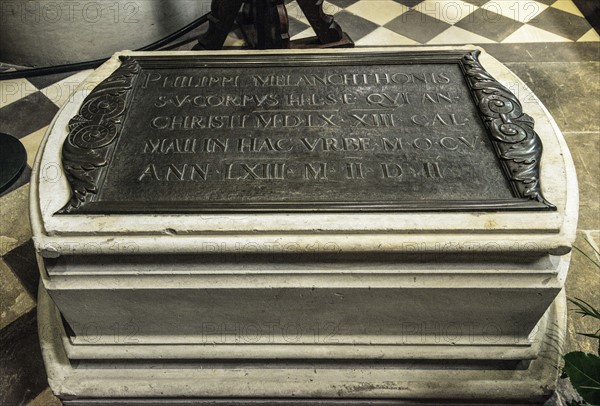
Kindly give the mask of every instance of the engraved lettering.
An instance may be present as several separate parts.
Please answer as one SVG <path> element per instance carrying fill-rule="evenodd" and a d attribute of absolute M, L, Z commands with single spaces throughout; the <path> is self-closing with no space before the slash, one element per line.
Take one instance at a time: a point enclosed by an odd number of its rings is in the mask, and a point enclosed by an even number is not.
<path fill-rule="evenodd" d="M 454 138 L 450 137 L 443 137 L 445 138 L 441 138 L 439 142 L 441 146 L 448 150 L 453 151 L 457 150 L 458 148 L 458 143 Z"/>
<path fill-rule="evenodd" d="M 238 141 L 238 152 L 252 152 L 275 151 L 280 152 L 291 151 L 292 147 L 286 143 L 289 142 L 284 139 L 274 140 L 267 138 L 262 139 L 252 138 L 239 138 Z"/>
<path fill-rule="evenodd" d="M 157 73 L 148 73 L 146 76 L 142 86 L 143 89 L 147 88 L 150 82 L 156 82 L 161 80 L 162 76 L 161 74 Z"/>
<path fill-rule="evenodd" d="M 366 114 L 360 115 L 352 114 L 352 118 L 353 118 L 358 122 L 353 126 L 357 127 L 361 125 L 367 127 L 371 125 L 366 121 L 368 115 Z"/>
<path fill-rule="evenodd" d="M 462 122 L 459 122 L 457 118 L 456 119 L 456 114 L 450 114 L 451 120 L 454 125 L 463 126 L 465 125 L 468 120 L 468 119 L 464 118 L 466 119 L 462 120 Z"/>
<path fill-rule="evenodd" d="M 180 169 L 175 165 L 174 164 L 170 164 L 167 169 L 166 180 L 169 181 L 171 180 L 171 175 L 174 175 L 177 180 L 181 181 L 185 180 L 183 178 L 187 168 L 187 164 L 183 164 L 182 168 Z"/>
<path fill-rule="evenodd" d="M 470 142 L 464 137 L 459 137 L 459 139 L 461 142 L 472 150 L 475 150 L 475 145 L 477 142 L 479 138 L 479 136 L 475 136 L 472 142 Z"/>
<path fill-rule="evenodd" d="M 430 150 L 433 145 L 432 141 L 430 139 L 426 138 L 417 138 L 413 141 L 413 145 L 416 149 L 425 150 Z"/>
<path fill-rule="evenodd" d="M 197 165 L 199 164 L 194 164 L 193 166 L 192 164 L 192 169 L 191 180 L 196 180 L 196 176 L 200 178 L 201 180 L 206 181 L 207 179 L 208 173 L 208 169 L 209 165 L 207 163 L 203 166 Z"/>
<path fill-rule="evenodd" d="M 443 178 L 442 171 L 440 168 L 439 163 L 435 162 L 436 163 L 426 163 L 424 164 L 426 176 L 430 178 Z"/>
<path fill-rule="evenodd" d="M 138 181 L 142 181 L 143 180 L 147 177 L 154 180 L 160 180 L 154 164 L 149 164 L 142 174 L 138 179 Z"/>
<path fill-rule="evenodd" d="M 350 179 L 363 179 L 364 177 L 363 164 L 361 163 L 347 163 L 346 168 L 347 174 L 347 178 Z"/>
<path fill-rule="evenodd" d="M 438 92 L 438 93 L 433 94 L 433 95 L 429 93 L 424 93 L 422 100 L 422 103 L 425 104 L 427 102 L 435 104 L 439 104 L 443 101 L 444 101 L 451 104 L 453 102 L 452 97 L 448 91 L 446 94 Z"/>
<path fill-rule="evenodd" d="M 402 167 L 398 164 L 394 164 L 382 163 L 381 165 L 383 177 L 384 179 L 393 178 L 398 178 L 402 177 L 403 173 Z"/>
<path fill-rule="evenodd" d="M 373 202 L 374 210 L 411 209 L 421 199 L 425 208 L 460 208 L 461 201 L 475 202 L 488 199 L 499 202 L 514 199 L 514 191 L 507 187 L 505 168 L 497 158 L 499 142 L 488 136 L 487 118 L 478 103 L 488 99 L 474 85 L 489 86 L 465 70 L 466 62 L 462 64 L 437 51 L 434 58 L 422 63 L 401 61 L 396 57 L 353 66 L 345 54 L 339 63 L 313 65 L 309 58 L 301 56 L 297 66 L 270 60 L 256 64 L 244 62 L 234 66 L 210 55 L 206 61 L 187 55 L 183 61 L 171 62 L 170 57 L 148 58 L 112 77 L 96 94 L 103 97 L 80 113 L 81 118 L 70 122 L 72 147 L 92 146 L 89 154 L 109 163 L 89 171 L 98 193 L 94 194 L 78 187 L 72 205 L 94 202 L 148 202 L 149 209 L 171 210 L 169 204 L 189 210 L 243 210 L 328 210 L 364 210 Z M 76 139 L 88 126 L 90 130 L 106 132 L 108 140 Z M 71 178 L 78 176 L 82 170 L 72 170 Z M 107 94 L 116 104 L 103 102 Z M 72 148 L 67 151 L 71 155 L 79 153 Z M 518 120 L 507 114 L 513 124 Z"/>
<path fill-rule="evenodd" d="M 383 138 L 383 144 L 385 151 L 392 151 L 402 150 L 403 148 L 402 140 L 401 139 L 396 137 L 395 139 L 391 140 L 387 138 Z"/>
<path fill-rule="evenodd" d="M 335 116 L 333 115 L 326 115 L 320 114 L 319 117 L 323 120 L 324 124 L 323 125 L 324 127 L 327 126 L 339 127 L 339 125 L 333 122 Z"/>
<path fill-rule="evenodd" d="M 374 93 L 367 96 L 367 102 L 370 104 L 378 105 L 378 106 L 387 108 L 392 107 L 397 107 L 406 104 L 410 104 L 409 93 L 398 93 L 394 94 L 382 93 Z"/>
<path fill-rule="evenodd" d="M 154 153 L 158 152 L 161 143 L 160 140 L 147 140 L 145 143 L 144 151 L 142 152 L 147 153 Z"/>
<path fill-rule="evenodd" d="M 317 163 L 318 167 L 317 169 L 311 164 L 305 164 L 304 178 L 312 180 L 323 180 L 327 179 L 327 163 Z"/>
<path fill-rule="evenodd" d="M 256 164 L 240 163 L 227 163 L 225 166 L 225 180 L 254 180 L 258 181 L 267 180 L 284 180 L 287 174 L 290 170 L 285 163 L 260 163 Z"/>

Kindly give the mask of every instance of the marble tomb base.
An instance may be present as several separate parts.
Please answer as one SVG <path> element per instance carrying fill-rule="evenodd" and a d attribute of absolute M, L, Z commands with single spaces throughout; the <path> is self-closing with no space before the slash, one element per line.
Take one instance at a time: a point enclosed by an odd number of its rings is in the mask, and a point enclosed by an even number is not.
<path fill-rule="evenodd" d="M 122 52 L 114 57 L 85 80 L 50 125 L 38 154 L 31 183 L 31 219 L 41 276 L 38 310 L 41 343 L 51 388 L 66 404 L 128 404 L 188 404 L 230 399 L 240 403 L 269 399 L 302 399 L 306 402 L 385 401 L 520 403 L 544 401 L 555 387 L 566 324 L 565 283 L 578 216 L 578 190 L 574 167 L 565 142 L 552 117 L 532 92 L 510 71 L 490 55 L 473 46 L 459 47 L 380 48 L 363 51 Z M 205 114 L 222 106 L 159 106 L 174 91 L 197 95 L 218 92 L 214 87 L 180 83 L 170 87 L 165 77 L 172 61 L 195 61 L 195 68 L 225 75 L 233 56 L 249 73 L 265 79 L 265 69 L 289 69 L 324 62 L 333 73 L 351 65 L 354 56 L 383 67 L 391 59 L 398 65 L 457 63 L 465 82 L 437 75 L 438 83 L 410 83 L 359 83 L 351 75 L 327 86 L 341 105 L 312 106 L 315 115 L 329 109 L 333 136 L 370 139 L 378 159 L 393 151 L 395 160 L 438 159 L 440 167 L 425 163 L 423 178 L 445 178 L 445 164 L 461 153 L 457 168 L 467 168 L 476 153 L 468 134 L 481 128 L 481 147 L 503 171 L 510 197 L 499 199 L 493 189 L 480 186 L 486 175 L 470 173 L 476 186 L 465 185 L 464 200 L 442 197 L 443 179 L 421 199 L 382 195 L 370 200 L 369 184 L 347 192 L 348 181 L 322 175 L 320 187 L 337 192 L 327 202 L 303 201 L 293 192 L 314 193 L 302 183 L 262 177 L 256 169 L 230 178 L 253 181 L 256 200 L 233 202 L 224 181 L 208 181 L 169 186 L 147 166 L 133 167 L 146 158 L 148 144 L 141 143 L 138 156 L 123 153 L 140 137 L 229 136 L 226 128 L 199 127 L 182 135 L 186 121 L 176 127 L 171 119 L 134 120 L 146 112 L 144 90 L 160 83 L 162 93 L 156 93 L 156 114 Z M 411 108 L 386 99 L 400 88 L 419 95 L 419 103 L 429 103 L 427 95 L 457 93 L 456 100 L 431 99 L 433 115 L 411 113 Z M 298 130 L 264 128 L 257 119 L 258 128 L 229 129 L 237 137 L 285 137 L 320 136 L 325 126 Z M 395 113 L 402 124 L 380 121 L 367 127 L 365 108 Z M 369 154 L 358 148 L 327 151 L 345 169 L 349 161 Z M 400 153 L 392 143 L 377 142 L 393 135 L 419 151 Z M 482 120 L 451 118 L 456 105 L 472 105 L 469 112 Z M 254 84 L 298 92 L 288 77 L 281 82 Z M 214 158 L 214 165 L 240 161 L 240 156 L 224 154 Z M 319 177 L 317 158 L 303 176 Z M 294 173 L 294 156 L 279 159 Z M 370 101 L 370 105 L 350 106 L 353 97 Z M 272 106 L 250 106 L 249 117 Z M 220 91 L 234 83 L 214 80 Z M 382 180 L 395 167 L 382 165 Z M 264 199 L 281 192 L 281 201 Z M 433 145 L 413 141 L 429 137 Z M 129 169 L 139 172 L 132 182 Z M 443 196 L 455 196 L 451 186 Z"/>

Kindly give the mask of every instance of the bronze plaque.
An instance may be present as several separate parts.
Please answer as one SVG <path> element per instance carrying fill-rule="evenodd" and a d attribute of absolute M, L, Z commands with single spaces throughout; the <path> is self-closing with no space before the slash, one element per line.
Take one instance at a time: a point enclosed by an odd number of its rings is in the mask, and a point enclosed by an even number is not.
<path fill-rule="evenodd" d="M 121 67 L 91 93 L 70 123 L 70 133 L 63 148 L 63 163 L 74 195 L 62 213 L 136 213 L 333 211 L 514 210 L 553 209 L 540 193 L 539 168 L 542 146 L 532 123 L 513 94 L 490 76 L 478 62 L 477 53 L 429 52 L 399 55 L 363 53 L 323 55 L 246 56 L 123 57 Z"/>

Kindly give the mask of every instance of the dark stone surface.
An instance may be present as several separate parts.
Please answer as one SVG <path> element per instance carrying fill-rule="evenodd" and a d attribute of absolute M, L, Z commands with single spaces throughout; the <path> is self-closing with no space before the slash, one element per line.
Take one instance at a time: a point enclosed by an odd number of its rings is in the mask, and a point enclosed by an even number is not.
<path fill-rule="evenodd" d="M 74 194 L 65 212 L 109 213 L 168 212 L 345 211 L 490 210 L 551 208 L 539 194 L 537 182 L 541 149 L 531 118 L 523 114 L 515 96 L 492 78 L 478 62 L 476 55 L 458 51 L 421 53 L 393 58 L 390 54 L 337 56 L 306 61 L 303 56 L 288 56 L 285 63 L 274 57 L 241 58 L 226 61 L 206 58 L 125 58 L 120 68 L 89 95 L 79 113 L 71 120 L 70 134 L 63 147 L 63 164 Z"/>
<path fill-rule="evenodd" d="M 5 262 L 10 266 L 13 271 L 30 294 L 36 299 L 37 295 L 38 287 L 40 276 L 36 260 L 34 244 L 32 240 L 28 240 L 26 243 L 9 252 L 4 258 Z"/>
<path fill-rule="evenodd" d="M 8 195 L 12 192 L 25 185 L 29 183 L 31 178 L 32 172 L 31 168 L 27 165 L 20 175 L 14 183 L 7 189 L 4 192 L 0 193 L 0 197 Z"/>
<path fill-rule="evenodd" d="M 47 387 L 47 378 L 45 371 L 40 348 L 37 327 L 36 309 L 35 308 L 0 331 L 0 389 L 0 405 L 23 405 L 33 399 Z"/>
<path fill-rule="evenodd" d="M 27 165 L 27 158 L 25 149 L 19 140 L 5 133 L 0 133 L 0 194 L 9 189 L 17 180 Z"/>
<path fill-rule="evenodd" d="M 600 133 L 572 133 L 565 136 L 568 145 L 576 167 L 579 190 L 579 214 L 578 229 L 585 230 L 600 230 L 600 193 L 598 181 L 600 178 L 600 166 L 599 162 L 600 158 Z M 600 280 L 599 273 L 596 269 L 596 281 Z M 598 300 L 600 306 L 600 295 L 596 295 Z"/>
<path fill-rule="evenodd" d="M 548 62 L 571 62 L 576 64 L 571 66 L 572 71 L 577 71 L 580 63 L 591 62 L 597 62 L 600 58 L 600 43 L 596 42 L 583 42 L 579 43 L 540 43 L 510 44 L 510 46 L 503 44 L 482 44 L 481 46 L 491 55 L 503 63 L 515 62 L 535 65 L 537 63 L 545 63 L 549 70 L 553 66 Z M 516 74 L 522 79 L 526 79 L 518 73 Z M 545 90 L 549 91 L 553 88 L 550 87 Z M 597 78 L 597 74 L 593 77 Z"/>
<path fill-rule="evenodd" d="M 484 8 L 479 8 L 459 21 L 455 26 L 493 40 L 497 42 L 501 42 L 520 27 L 523 26 L 523 23 L 504 16 Z"/>
<path fill-rule="evenodd" d="M 591 28 L 587 21 L 573 14 L 551 7 L 549 7 L 536 16 L 529 24 L 536 27 L 575 41 L 579 39 L 583 35 Z"/>
<path fill-rule="evenodd" d="M 426 43 L 450 27 L 450 24 L 413 9 L 402 14 L 386 24 L 384 27 L 396 33 L 421 43 Z"/>
<path fill-rule="evenodd" d="M 590 62 L 574 64 L 566 62 L 557 62 L 552 64 L 536 63 L 507 63 L 507 67 L 523 80 L 549 110 L 561 130 L 565 134 L 573 132 L 596 132 L 600 130 L 600 100 L 597 96 L 600 91 L 600 83 L 598 79 L 600 70 L 600 62 Z"/>
<path fill-rule="evenodd" d="M 4 132 L 8 133 L 18 138 L 22 138 L 46 126 L 54 117 L 58 111 L 58 107 L 43 94 L 39 91 L 12 103 L 0 109 L 0 129 Z"/>
<path fill-rule="evenodd" d="M 68 72 L 64 73 L 54 74 L 48 75 L 31 77 L 26 79 L 39 89 L 43 89 L 48 87 L 65 79 L 76 74 L 73 72 Z"/>
<path fill-rule="evenodd" d="M 472 103 L 458 66 L 450 65 L 385 67 L 365 69 L 383 75 L 387 72 L 400 72 L 404 75 L 421 75 L 423 69 L 440 80 L 444 74 L 452 79 L 450 85 L 376 86 L 343 87 L 339 86 L 295 86 L 303 75 L 324 74 L 321 68 L 278 68 L 281 78 L 292 78 L 288 90 L 278 86 L 255 87 L 251 85 L 253 72 L 267 76 L 271 69 L 224 69 L 224 74 L 240 77 L 242 89 L 219 90 L 215 99 L 219 104 L 229 95 L 239 93 L 280 101 L 278 107 L 258 106 L 255 100 L 242 107 L 199 107 L 189 103 L 181 108 L 174 106 L 175 99 L 215 92 L 153 87 L 136 93 L 130 107 L 128 122 L 125 126 L 99 195 L 99 202 L 168 202 L 209 203 L 216 201 L 226 204 L 317 202 L 365 202 L 419 200 L 506 199 L 512 196 Z M 383 94 L 393 97 L 407 88 L 411 89 L 412 105 L 399 101 L 400 108 L 382 108 L 365 100 L 369 94 L 378 96 L 371 99 L 387 106 L 392 104 Z M 429 89 L 451 95 L 453 104 L 442 105 L 415 100 Z M 227 120 L 232 128 L 204 128 L 211 117 Z M 428 173 L 423 165 L 437 163 L 445 172 L 444 179 L 433 180 L 435 168 Z M 206 73 L 187 69 L 176 69 L 173 74 L 199 78 Z M 339 66 L 335 75 L 352 75 L 358 68 Z M 291 106 L 290 96 L 306 98 L 302 106 Z M 343 105 L 343 94 L 351 94 L 353 105 Z M 207 171 L 205 177 L 191 168 L 195 164 Z M 383 179 L 382 163 L 388 164 L 388 178 Z M 183 172 L 183 181 L 172 181 L 182 177 L 174 172 L 174 166 Z M 205 96 L 198 96 L 199 104 L 205 104 Z M 415 118 L 421 125 L 411 124 L 411 116 Z M 141 77 L 159 72 L 150 70 Z M 153 119 L 159 128 L 151 128 Z M 195 116 L 200 124 L 193 126 Z M 361 165 L 350 169 L 347 165 Z M 405 174 L 397 180 L 401 170 Z"/>
<path fill-rule="evenodd" d="M 491 402 L 481 403 L 476 401 L 460 402 L 442 402 L 434 400 L 416 402 L 391 399 L 272 399 L 162 399 L 133 400 L 111 399 L 96 400 L 94 399 L 83 399 L 79 400 L 71 400 L 63 402 L 65 406 L 165 406 L 275 406 L 416 406 L 420 405 L 425 406 L 437 406 L 441 405 L 448 406 L 508 406 L 508 404 Z M 523 405 L 512 403 L 509 406 L 532 406 L 531 403 Z"/>
<path fill-rule="evenodd" d="M 575 4 L 595 30 L 600 33 L 600 3 L 596 1 L 584 0 L 572 0 Z"/>
<path fill-rule="evenodd" d="M 335 6 L 342 7 L 348 7 L 357 2 L 359 0 L 332 0 L 328 2 L 335 5 Z M 327 5 L 324 5 L 324 11 L 327 13 L 332 13 L 333 10 L 329 9 L 328 9 Z"/>
<path fill-rule="evenodd" d="M 335 14 L 335 18 L 336 22 L 340 24 L 353 41 L 357 41 L 364 37 L 377 28 L 378 28 L 377 24 L 344 10 Z"/>

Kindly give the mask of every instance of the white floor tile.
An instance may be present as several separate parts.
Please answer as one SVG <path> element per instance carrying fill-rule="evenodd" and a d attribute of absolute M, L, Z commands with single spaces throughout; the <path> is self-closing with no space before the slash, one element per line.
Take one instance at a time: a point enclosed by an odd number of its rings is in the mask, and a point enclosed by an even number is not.
<path fill-rule="evenodd" d="M 368 0 L 366 1 L 360 1 L 350 6 L 346 10 L 361 17 L 371 21 L 379 25 L 383 25 L 407 11 L 409 10 L 409 8 L 401 4 L 388 0 Z"/>
<path fill-rule="evenodd" d="M 35 86 L 25 79 L 16 79 L 12 80 L 0 81 L 0 108 L 4 107 L 31 94 L 35 93 L 39 90 Z"/>
<path fill-rule="evenodd" d="M 59 107 L 62 107 L 84 79 L 86 79 L 92 71 L 87 69 L 86 71 L 82 71 L 49 86 L 41 90 L 41 92 Z"/>
<path fill-rule="evenodd" d="M 524 25 L 506 38 L 501 43 L 523 43 L 546 42 L 572 42 L 571 40 L 538 28 L 528 25 Z"/>
<path fill-rule="evenodd" d="M 325 1 L 323 4 L 323 10 L 326 14 L 330 15 L 334 15 L 343 10 L 345 9 L 332 3 Z"/>
<path fill-rule="evenodd" d="M 577 40 L 577 42 L 600 42 L 600 36 L 592 27 L 587 33 Z"/>
<path fill-rule="evenodd" d="M 559 0 L 554 3 L 551 7 L 556 8 L 569 13 L 582 17 L 584 17 L 583 15 L 577 7 L 572 1 L 573 0 Z"/>
<path fill-rule="evenodd" d="M 432 17 L 450 24 L 454 24 L 466 17 L 477 9 L 477 6 L 467 2 L 459 0 L 426 0 L 416 6 L 415 10 Z"/>
<path fill-rule="evenodd" d="M 494 0 L 496 1 L 491 1 L 482 6 L 481 8 L 501 15 L 505 17 L 525 23 L 529 22 L 547 8 L 549 6 L 542 3 L 531 0 Z"/>
<path fill-rule="evenodd" d="M 47 126 L 27 136 L 20 139 L 26 150 L 27 156 L 27 162 L 30 167 L 33 167 L 34 160 L 38 150 L 43 137 L 45 134 L 48 127 Z"/>
<path fill-rule="evenodd" d="M 312 28 L 313 27 L 310 27 L 305 30 L 295 35 L 290 39 L 292 40 L 296 40 L 305 38 L 312 37 L 316 36 L 316 34 Z"/>
<path fill-rule="evenodd" d="M 378 46 L 401 45 L 419 45 L 419 43 L 411 39 L 396 33 L 384 27 L 380 27 L 358 41 L 356 43 L 357 46 Z"/>
<path fill-rule="evenodd" d="M 445 45 L 468 44 L 475 44 L 496 43 L 495 41 L 463 29 L 455 26 L 452 26 L 428 42 L 427 45 Z"/>

